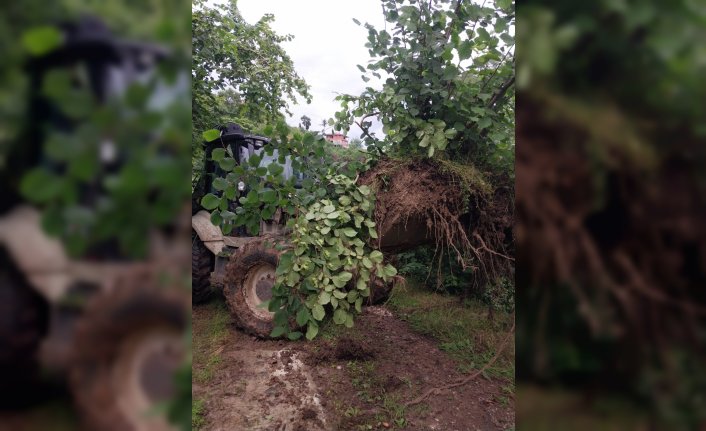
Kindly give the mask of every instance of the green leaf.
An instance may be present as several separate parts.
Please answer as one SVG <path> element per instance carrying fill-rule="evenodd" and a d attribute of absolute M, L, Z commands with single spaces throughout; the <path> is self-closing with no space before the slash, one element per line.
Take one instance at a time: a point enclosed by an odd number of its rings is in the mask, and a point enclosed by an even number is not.
<path fill-rule="evenodd" d="M 282 336 L 286 331 L 286 327 L 282 326 L 275 326 L 270 335 L 270 337 L 275 338 Z"/>
<path fill-rule="evenodd" d="M 339 211 L 335 211 L 328 214 L 327 213 L 327 218 L 330 219 L 334 219 L 339 217 L 340 215 Z"/>
<path fill-rule="evenodd" d="M 351 199 L 347 196 L 341 196 L 339 199 L 339 203 L 344 206 L 346 206 L 350 205 L 351 201 Z"/>
<path fill-rule="evenodd" d="M 375 263 L 379 263 L 382 262 L 383 258 L 383 254 L 379 251 L 377 250 L 375 250 L 370 253 L 370 257 L 371 261 Z"/>
<path fill-rule="evenodd" d="M 363 299 L 364 298 L 360 297 L 355 301 L 355 308 L 358 313 L 362 312 L 362 307 Z"/>
<path fill-rule="evenodd" d="M 322 212 L 326 214 L 332 213 L 335 209 L 335 207 L 331 205 L 327 205 L 322 208 Z"/>
<path fill-rule="evenodd" d="M 295 332 L 290 332 L 288 335 L 288 339 L 293 341 L 297 340 L 302 337 L 303 333 L 299 331 L 293 331 Z"/>
<path fill-rule="evenodd" d="M 210 193 L 208 193 L 203 197 L 201 201 L 201 205 L 206 209 L 208 210 L 212 210 L 218 207 L 220 203 L 221 199 L 216 196 Z"/>
<path fill-rule="evenodd" d="M 270 173 L 275 176 L 279 175 L 284 171 L 284 167 L 276 163 L 271 163 L 267 168 Z"/>
<path fill-rule="evenodd" d="M 309 309 L 304 306 L 302 306 L 298 312 L 296 316 L 296 321 L 298 325 L 302 326 L 306 324 L 309 320 L 311 316 L 310 315 Z"/>
<path fill-rule="evenodd" d="M 362 195 L 367 196 L 370 194 L 370 188 L 366 185 L 361 185 L 358 189 Z"/>
<path fill-rule="evenodd" d="M 40 56 L 48 53 L 60 46 L 63 38 L 61 32 L 56 27 L 50 26 L 42 26 L 33 28 L 25 32 L 22 37 L 22 44 L 29 53 L 36 56 Z"/>
<path fill-rule="evenodd" d="M 309 340 L 313 340 L 316 336 L 318 333 L 318 329 L 319 331 L 318 325 L 317 325 L 312 322 L 311 321 L 308 325 L 306 334 L 306 338 Z"/>
<path fill-rule="evenodd" d="M 215 148 L 212 152 L 212 160 L 216 161 L 220 161 L 226 156 L 226 152 L 224 148 Z"/>
<path fill-rule="evenodd" d="M 386 276 L 391 277 L 396 275 L 397 273 L 397 269 L 393 266 L 390 264 L 389 264 L 384 267 L 383 272 Z"/>
<path fill-rule="evenodd" d="M 211 142 L 219 138 L 220 136 L 220 131 L 216 129 L 211 129 L 203 132 L 202 135 L 203 139 L 207 142 Z"/>
<path fill-rule="evenodd" d="M 268 203 L 273 203 L 277 202 L 278 196 L 276 191 L 271 189 L 263 189 L 260 194 L 260 198 L 263 202 Z"/>
<path fill-rule="evenodd" d="M 219 161 L 219 163 L 220 167 L 225 171 L 230 171 L 235 167 L 236 163 L 235 159 L 230 157 L 226 157 Z"/>
<path fill-rule="evenodd" d="M 347 294 L 347 293 L 340 290 L 334 290 L 333 292 L 333 296 L 338 299 L 341 299 L 346 298 Z"/>
<path fill-rule="evenodd" d="M 346 281 L 344 280 L 339 276 L 334 276 L 330 278 L 333 283 L 337 288 L 342 288 L 346 285 Z"/>
<path fill-rule="evenodd" d="M 46 170 L 42 168 L 37 168 L 24 175 L 20 185 L 20 190 L 23 196 L 33 202 L 42 203 L 47 202 L 58 197 L 62 194 L 62 181 Z"/>
<path fill-rule="evenodd" d="M 331 294 L 328 292 L 324 291 L 319 294 L 318 303 L 321 305 L 325 305 L 329 303 L 331 299 Z"/>
<path fill-rule="evenodd" d="M 224 178 L 218 177 L 213 180 L 213 187 L 217 190 L 225 190 L 228 186 L 229 184 Z"/>
<path fill-rule="evenodd" d="M 355 229 L 351 228 L 347 228 L 340 230 L 348 237 L 355 237 L 357 233 Z"/>
<path fill-rule="evenodd" d="M 359 278 L 357 282 L 356 288 L 359 290 L 365 290 L 367 287 L 367 283 L 363 278 Z"/>
<path fill-rule="evenodd" d="M 261 156 L 257 154 L 252 154 L 248 159 L 248 164 L 252 167 L 258 167 L 261 161 Z"/>
<path fill-rule="evenodd" d="M 340 308 L 334 311 L 333 319 L 334 323 L 335 323 L 340 325 L 345 323 L 348 317 L 349 313 L 348 313 L 344 310 Z"/>
<path fill-rule="evenodd" d="M 311 312 L 311 313 L 315 320 L 321 321 L 325 316 L 325 311 L 324 307 L 320 304 L 315 304 Z"/>

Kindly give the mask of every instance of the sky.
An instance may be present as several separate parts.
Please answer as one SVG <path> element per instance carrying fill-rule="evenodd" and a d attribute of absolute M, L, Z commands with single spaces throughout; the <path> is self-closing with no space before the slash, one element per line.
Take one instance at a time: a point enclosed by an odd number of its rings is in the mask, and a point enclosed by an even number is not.
<path fill-rule="evenodd" d="M 367 22 L 382 30 L 385 24 L 380 0 L 305 0 L 301 1 L 285 0 L 238 0 L 238 8 L 243 16 L 251 25 L 268 12 L 276 17 L 271 27 L 279 34 L 290 34 L 294 36 L 294 40 L 281 44 L 294 63 L 296 70 L 311 87 L 312 103 L 308 104 L 302 99 L 298 105 L 290 105 L 290 110 L 294 115 L 286 120 L 292 126 L 298 125 L 303 114 L 312 119 L 311 129 L 320 131 L 322 119 L 333 118 L 335 112 L 340 109 L 340 103 L 333 100 L 337 93 L 359 94 L 368 86 L 382 88 L 381 82 L 373 78 L 366 84 L 362 79 L 356 64 L 366 66 L 370 58 L 368 51 L 364 46 L 367 41 L 367 29 L 355 24 L 352 19 L 356 18 L 363 24 Z M 359 138 L 361 131 L 353 124 L 348 134 L 349 138 Z M 372 130 L 382 137 L 381 124 L 374 123 Z"/>

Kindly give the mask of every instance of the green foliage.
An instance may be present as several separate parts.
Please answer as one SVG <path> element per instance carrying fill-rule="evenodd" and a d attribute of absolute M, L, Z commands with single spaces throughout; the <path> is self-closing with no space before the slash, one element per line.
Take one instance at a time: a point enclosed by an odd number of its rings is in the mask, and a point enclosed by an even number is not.
<path fill-rule="evenodd" d="M 502 277 L 491 281 L 476 289 L 472 289 L 473 271 L 464 271 L 455 259 L 446 254 L 439 256 L 432 247 L 420 247 L 413 250 L 397 254 L 397 263 L 400 273 L 417 283 L 438 292 L 442 292 L 473 299 L 490 307 L 495 310 L 506 312 L 515 312 L 515 285 L 513 279 Z"/>
<path fill-rule="evenodd" d="M 360 95 L 339 95 L 343 110 L 336 114 L 337 129 L 345 129 L 358 118 L 357 124 L 362 128 L 367 147 L 396 154 L 445 157 L 472 156 L 477 162 L 510 172 L 514 163 L 514 42 L 511 33 L 515 18 L 511 2 L 497 1 L 494 6 L 469 2 L 444 0 L 426 3 L 383 0 L 386 21 L 392 25 L 389 30 L 378 30 L 369 24 L 365 24 L 368 34 L 367 46 L 372 57 L 367 67 L 359 66 L 364 81 L 369 81 L 370 75 L 382 79 L 384 74 L 388 76 L 379 90 L 369 87 Z M 382 122 L 386 137 L 383 141 L 370 134 L 368 117 L 377 116 Z"/>
<path fill-rule="evenodd" d="M 280 45 L 292 39 L 291 35 L 279 36 L 270 28 L 274 17 L 268 14 L 254 24 L 247 23 L 238 10 L 236 0 L 229 0 L 223 5 L 210 5 L 202 0 L 195 0 L 192 14 L 192 102 L 193 142 L 193 182 L 197 181 L 203 168 L 203 157 L 200 132 L 226 122 L 235 122 L 248 129 L 254 130 L 265 124 L 274 124 L 279 120 L 283 120 L 282 110 L 288 113 L 288 102 L 296 102 L 296 95 L 303 96 L 309 103 L 311 99 L 306 82 L 296 73 L 290 58 Z"/>
<path fill-rule="evenodd" d="M 388 280 L 397 273 L 393 266 L 383 264 L 383 255 L 369 244 L 378 236 L 371 216 L 374 209 L 374 197 L 369 187 L 355 183 L 356 173 L 365 168 L 367 161 L 334 160 L 328 150 L 330 146 L 322 137 L 309 133 L 293 132 L 283 121 L 275 127 L 264 128 L 272 139 L 263 149 L 263 154 L 272 156 L 277 149 L 277 163 L 264 165 L 263 158 L 257 155 L 249 158 L 247 163 L 237 165 L 225 148 L 213 150 L 213 159 L 225 170 L 225 177 L 214 179 L 214 186 L 221 191 L 205 194 L 200 203 L 212 212 L 211 220 L 227 234 L 235 227 L 244 226 L 251 234 L 258 235 L 261 221 L 271 221 L 279 208 L 291 234 L 286 241 L 290 249 L 282 254 L 277 270 L 277 280 L 267 309 L 275 313 L 275 328 L 271 335 L 277 337 L 287 335 L 291 340 L 305 336 L 312 340 L 318 333 L 319 323 L 329 315 L 336 324 L 352 326 L 355 313 L 360 312 L 364 299 L 370 295 L 370 283 L 374 276 Z M 304 172 L 305 178 L 300 181 L 295 177 L 285 178 L 282 166 L 289 159 L 295 172 Z M 290 320 L 297 321 L 297 327 L 306 327 L 305 334 L 290 326 Z M 236 188 L 241 180 L 247 187 L 242 192 Z M 236 204 L 235 212 L 231 211 L 230 201 Z"/>
<path fill-rule="evenodd" d="M 167 107 L 155 107 L 149 100 L 158 85 L 171 85 L 159 72 L 147 83 L 135 83 L 122 95 L 116 96 L 106 104 L 99 104 L 87 87 L 78 87 L 71 82 L 68 71 L 53 71 L 46 77 L 43 92 L 52 104 L 78 124 L 72 134 L 50 129 L 42 149 L 46 163 L 27 171 L 20 182 L 20 190 L 25 198 L 43 208 L 42 224 L 48 233 L 62 238 L 70 254 L 79 255 L 94 245 L 113 240 L 119 241 L 123 254 L 143 257 L 147 251 L 149 229 L 170 224 L 188 198 L 189 190 L 178 182 L 188 171 L 189 138 L 188 103 L 178 96 L 179 88 L 174 86 L 175 97 Z M 118 170 L 109 168 L 103 152 L 113 153 L 116 159 L 122 159 Z M 87 201 L 86 190 L 92 190 L 91 199 Z M 155 130 L 160 131 L 155 140 Z"/>
<path fill-rule="evenodd" d="M 327 174 L 326 179 L 331 189 L 326 198 L 317 200 L 307 206 L 300 216 L 293 220 L 291 237 L 289 243 L 292 248 L 282 255 L 277 271 L 277 280 L 269 306 L 270 311 L 274 311 L 276 325 L 273 336 L 289 331 L 290 339 L 293 333 L 289 328 L 287 315 L 296 315 L 297 326 L 307 326 L 306 337 L 311 340 L 317 335 L 320 323 L 327 315 L 331 315 L 335 324 L 352 327 L 355 313 L 360 312 L 363 302 L 370 294 L 370 285 L 372 278 L 377 276 L 387 281 L 398 272 L 391 264 L 384 265 L 382 253 L 371 248 L 368 239 L 377 237 L 372 216 L 374 202 L 369 187 L 356 185 L 354 180 L 344 175 Z"/>

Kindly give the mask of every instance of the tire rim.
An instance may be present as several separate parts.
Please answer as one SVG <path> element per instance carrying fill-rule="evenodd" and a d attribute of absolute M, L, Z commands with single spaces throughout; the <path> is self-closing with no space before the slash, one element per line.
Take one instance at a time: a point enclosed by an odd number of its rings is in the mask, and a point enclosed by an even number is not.
<path fill-rule="evenodd" d="M 155 328 L 128 339 L 120 346 L 120 352 L 113 370 L 113 384 L 119 409 L 137 431 L 174 431 L 174 427 L 168 423 L 163 413 L 153 411 L 157 405 L 172 398 L 176 393 L 174 378 L 176 370 L 183 364 L 184 354 L 182 334 L 171 328 Z"/>
<path fill-rule="evenodd" d="M 267 264 L 260 264 L 252 268 L 248 272 L 243 285 L 246 303 L 251 312 L 256 315 L 259 319 L 266 320 L 273 320 L 273 313 L 269 312 L 267 308 L 261 306 L 265 301 L 269 301 L 272 296 L 272 291 L 276 278 L 274 266 Z"/>

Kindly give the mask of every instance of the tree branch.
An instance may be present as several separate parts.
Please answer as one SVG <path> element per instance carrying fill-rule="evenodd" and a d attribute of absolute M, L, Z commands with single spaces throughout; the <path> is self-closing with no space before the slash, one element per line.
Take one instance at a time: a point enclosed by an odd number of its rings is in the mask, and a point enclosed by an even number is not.
<path fill-rule="evenodd" d="M 515 76 L 514 74 L 509 77 L 493 95 L 489 102 L 487 106 L 488 108 L 492 108 L 497 102 L 507 91 L 515 82 Z"/>

